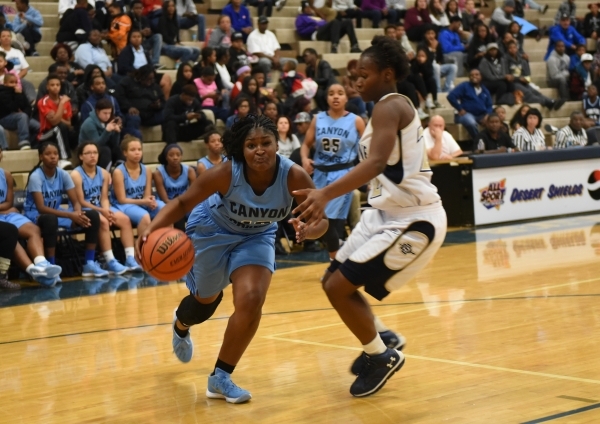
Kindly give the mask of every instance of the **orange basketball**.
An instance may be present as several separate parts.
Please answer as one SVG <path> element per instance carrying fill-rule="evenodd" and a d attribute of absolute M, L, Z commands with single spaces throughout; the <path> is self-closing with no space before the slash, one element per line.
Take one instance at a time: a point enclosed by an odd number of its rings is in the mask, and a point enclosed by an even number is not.
<path fill-rule="evenodd" d="M 166 282 L 178 280 L 185 276 L 192 268 L 195 256 L 194 247 L 192 241 L 187 237 L 185 233 L 177 229 L 171 228 L 160 228 L 149 235 L 142 247 L 141 253 L 142 261 L 142 266 L 145 271 L 157 280 Z"/>

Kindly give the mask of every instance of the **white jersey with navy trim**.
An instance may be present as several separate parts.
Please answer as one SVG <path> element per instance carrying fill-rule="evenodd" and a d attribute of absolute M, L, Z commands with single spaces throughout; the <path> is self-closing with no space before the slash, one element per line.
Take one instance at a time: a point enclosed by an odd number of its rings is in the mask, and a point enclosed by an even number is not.
<path fill-rule="evenodd" d="M 368 198 L 368 202 L 372 207 L 383 210 L 430 205 L 440 201 L 437 189 L 431 182 L 432 171 L 429 165 L 423 133 L 423 128 L 417 112 L 413 107 L 414 117 L 411 123 L 400 131 L 384 172 L 371 181 L 371 186 Z M 361 161 L 366 159 L 369 155 L 371 140 L 373 133 L 372 120 L 370 120 L 360 140 L 359 152 Z M 391 93 L 379 99 L 380 101 L 392 96 L 400 96 L 405 98 L 411 106 L 412 104 L 406 97 L 396 93 Z"/>

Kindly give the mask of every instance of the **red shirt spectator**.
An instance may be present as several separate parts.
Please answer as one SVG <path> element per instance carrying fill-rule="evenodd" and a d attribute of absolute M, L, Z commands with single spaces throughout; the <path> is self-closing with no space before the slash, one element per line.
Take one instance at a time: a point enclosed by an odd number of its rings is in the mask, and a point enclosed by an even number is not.
<path fill-rule="evenodd" d="M 162 9 L 163 4 L 163 0 L 141 0 L 144 6 L 143 13 L 144 16 L 148 15 L 151 12 L 156 9 Z"/>
<path fill-rule="evenodd" d="M 38 138 L 44 133 L 52 129 L 54 126 L 47 121 L 47 117 L 50 112 L 54 112 L 55 113 L 58 109 L 58 104 L 49 97 L 49 95 L 46 95 L 38 101 L 37 105 L 38 107 L 40 123 L 40 132 Z M 64 120 L 70 121 L 72 117 L 72 110 L 70 101 L 64 104 L 63 111 L 63 115 L 61 119 Z"/>

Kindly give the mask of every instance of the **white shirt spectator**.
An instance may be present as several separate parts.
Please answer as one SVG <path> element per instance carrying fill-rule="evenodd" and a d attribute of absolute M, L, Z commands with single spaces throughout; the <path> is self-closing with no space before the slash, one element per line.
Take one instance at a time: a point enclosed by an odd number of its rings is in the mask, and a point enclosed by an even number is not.
<path fill-rule="evenodd" d="M 278 139 L 278 154 L 284 157 L 289 158 L 294 150 L 300 148 L 301 145 L 296 135 L 292 134 L 291 138 L 284 140 Z"/>
<path fill-rule="evenodd" d="M 354 0 L 333 0 L 332 7 L 335 10 L 339 12 L 345 11 L 349 9 L 353 9 L 356 7 L 353 1 Z"/>
<path fill-rule="evenodd" d="M 89 65 L 93 64 L 97 65 L 104 71 L 111 68 L 112 66 L 111 62 L 106 53 L 103 47 L 93 47 L 91 43 L 88 42 L 80 45 L 75 52 L 74 56 L 75 62 L 79 64 L 83 68 Z"/>
<path fill-rule="evenodd" d="M 261 53 L 269 57 L 273 57 L 276 51 L 282 49 L 274 33 L 269 30 L 265 30 L 262 34 L 258 29 L 254 29 L 249 35 L 247 41 L 247 49 L 249 53 L 253 54 L 257 53 Z"/>
<path fill-rule="evenodd" d="M 66 10 L 74 8 L 77 2 L 77 0 L 59 0 L 58 3 L 58 13 L 59 17 L 62 17 Z M 95 0 L 88 0 L 88 4 L 92 6 L 95 6 Z"/>
<path fill-rule="evenodd" d="M 0 51 L 6 52 L 6 61 L 13 63 L 13 70 L 19 73 L 21 70 L 29 68 L 29 65 L 25 58 L 24 54 L 20 50 L 13 48 L 9 50 L 5 50 L 0 47 Z"/>
<path fill-rule="evenodd" d="M 221 80 L 225 89 L 229 90 L 233 90 L 232 89 L 234 85 L 232 81 L 231 80 L 231 76 L 226 66 L 227 65 L 221 65 L 217 62 L 215 65 Z"/>
<path fill-rule="evenodd" d="M 451 156 L 458 152 L 462 152 L 461 148 L 453 137 L 448 131 L 444 131 L 442 137 L 442 156 L 446 155 Z M 426 128 L 423 132 L 423 137 L 425 141 L 426 147 L 429 152 L 434 146 L 435 142 L 430 132 L 430 128 Z"/>
<path fill-rule="evenodd" d="M 585 130 L 581 130 L 575 134 L 569 124 L 559 130 L 556 134 L 556 138 L 554 144 L 554 149 L 561 149 L 573 147 L 579 147 L 586 146 L 588 141 L 587 134 Z"/>

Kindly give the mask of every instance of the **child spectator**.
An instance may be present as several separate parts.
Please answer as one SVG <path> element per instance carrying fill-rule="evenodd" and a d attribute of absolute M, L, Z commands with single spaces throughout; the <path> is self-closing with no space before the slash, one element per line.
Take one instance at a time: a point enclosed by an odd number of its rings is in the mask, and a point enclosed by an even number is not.
<path fill-rule="evenodd" d="M 171 96 L 177 95 L 181 94 L 184 86 L 190 84 L 194 84 L 193 79 L 193 69 L 191 64 L 185 63 L 179 66 L 176 76 L 176 80 L 171 89 Z"/>
<path fill-rule="evenodd" d="M 268 100 L 264 107 L 263 114 L 264 115 L 273 121 L 274 124 L 277 125 L 278 111 L 276 103 L 269 101 Z"/>
<path fill-rule="evenodd" d="M 234 106 L 234 110 L 232 115 L 227 118 L 226 125 L 227 129 L 230 129 L 234 123 L 236 119 L 242 119 L 250 113 L 251 109 L 250 103 L 251 103 L 250 99 L 245 96 L 239 96 L 236 100 Z"/>
<path fill-rule="evenodd" d="M 593 59 L 592 55 L 586 53 L 581 56 L 581 62 L 571 71 L 570 80 L 570 91 L 572 100 L 581 100 L 585 91 L 586 91 L 588 87 L 592 85 L 591 67 Z"/>
<path fill-rule="evenodd" d="M 200 78 L 194 79 L 194 84 L 196 85 L 202 106 L 205 109 L 212 110 L 215 115 L 215 119 L 220 119 L 224 122 L 226 122 L 228 115 L 228 111 L 217 106 L 217 105 L 221 98 L 221 94 L 217 89 L 217 85 L 215 82 L 215 77 L 214 68 L 210 67 L 204 67 L 202 69 Z"/>
<path fill-rule="evenodd" d="M 506 123 L 506 109 L 502 106 L 496 106 L 494 109 L 494 113 L 496 113 L 500 119 L 501 123 L 501 125 L 500 130 L 506 132 L 508 135 L 509 131 L 509 127 Z"/>
<path fill-rule="evenodd" d="M 312 119 L 309 113 L 305 112 L 301 112 L 296 114 L 294 118 L 294 122 L 295 130 L 294 134 L 301 144 L 303 143 L 307 132 L 310 126 Z"/>
<path fill-rule="evenodd" d="M 198 159 L 196 170 L 199 177 L 204 171 L 212 168 L 212 167 L 221 163 L 227 161 L 227 159 L 223 153 L 223 146 L 221 136 L 218 132 L 214 131 L 208 134 L 205 138 L 205 142 L 208 148 L 208 153 L 205 157 Z"/>
<path fill-rule="evenodd" d="M 21 80 L 20 79 L 17 72 L 14 71 L 12 63 L 8 62 L 6 59 L 6 53 L 0 50 L 0 85 L 3 85 L 5 76 L 9 74 L 14 75 L 17 79 L 17 89 L 22 90 Z"/>

